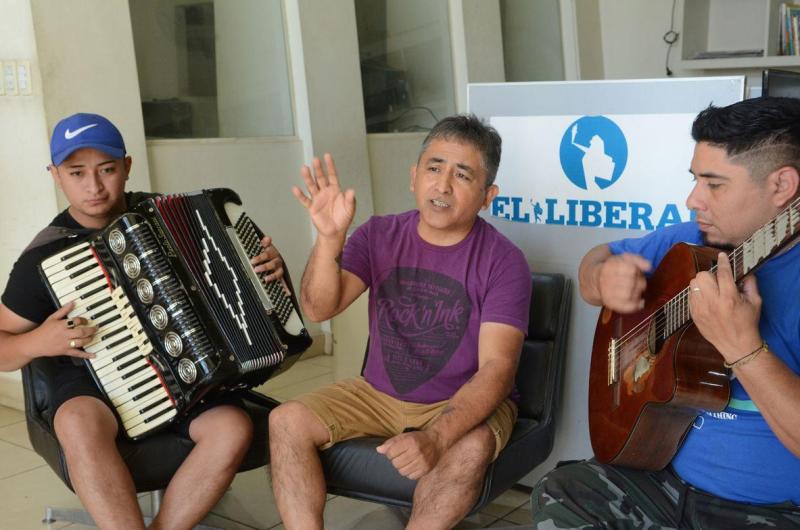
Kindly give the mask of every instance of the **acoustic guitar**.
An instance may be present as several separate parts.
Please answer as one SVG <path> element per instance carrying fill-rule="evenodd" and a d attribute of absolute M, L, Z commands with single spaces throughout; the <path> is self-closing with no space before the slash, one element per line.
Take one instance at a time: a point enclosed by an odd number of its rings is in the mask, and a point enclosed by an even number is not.
<path fill-rule="evenodd" d="M 689 428 L 700 411 L 722 411 L 729 401 L 729 370 L 724 367 L 722 356 L 700 334 L 691 320 L 688 303 L 688 283 L 701 270 L 715 271 L 719 249 L 680 243 L 672 247 L 649 279 L 644 295 L 645 305 L 639 312 L 623 315 L 604 307 L 600 313 L 594 337 L 589 382 L 589 425 L 592 447 L 598 461 L 648 470 L 662 469 L 672 460 Z M 800 197 L 728 255 L 737 282 L 795 239 L 800 229 Z"/>

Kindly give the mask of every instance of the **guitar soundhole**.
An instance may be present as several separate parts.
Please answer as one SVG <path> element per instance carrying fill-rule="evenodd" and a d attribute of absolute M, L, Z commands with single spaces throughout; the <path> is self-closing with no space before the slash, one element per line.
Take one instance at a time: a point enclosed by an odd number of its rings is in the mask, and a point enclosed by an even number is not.
<path fill-rule="evenodd" d="M 657 324 L 655 321 L 651 321 L 648 329 L 647 350 L 648 348 L 647 357 L 654 358 L 664 344 L 663 333 L 657 329 Z"/>
<path fill-rule="evenodd" d="M 663 343 L 662 334 L 658 332 L 657 325 L 651 321 L 647 331 L 646 344 L 634 358 L 628 368 L 628 376 L 632 384 L 631 390 L 637 393 L 643 391 L 645 387 L 645 381 L 655 362 L 657 352 Z"/>

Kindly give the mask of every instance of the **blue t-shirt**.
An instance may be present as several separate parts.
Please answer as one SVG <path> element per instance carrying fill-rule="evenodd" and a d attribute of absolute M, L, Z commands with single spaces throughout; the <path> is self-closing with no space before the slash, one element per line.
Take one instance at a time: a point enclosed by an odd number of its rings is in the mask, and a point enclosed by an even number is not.
<path fill-rule="evenodd" d="M 401 400 L 418 403 L 432 403 L 449 399 L 478 370 L 478 341 L 480 325 L 485 322 L 503 323 L 527 332 L 531 287 L 531 277 L 526 259 L 520 249 L 481 218 L 477 218 L 468 236 L 453 246 L 438 246 L 427 243 L 418 235 L 419 212 L 414 210 L 402 214 L 373 217 L 351 235 L 343 252 L 342 267 L 360 278 L 369 288 L 369 317 L 370 341 L 364 377 L 375 389 Z"/>
<path fill-rule="evenodd" d="M 698 416 L 672 463 L 679 476 L 692 485 L 720 497 L 736 501 L 758 504 L 790 502 L 800 506 L 800 459 L 792 454 L 776 437 L 740 382 L 732 376 L 730 401 L 723 412 L 705 412 Z M 755 273 L 759 291 L 763 301 L 759 325 L 760 333 L 772 351 L 795 373 L 800 374 L 800 244 L 792 249 L 767 261 Z M 651 261 L 655 269 L 670 247 L 679 242 L 702 244 L 701 232 L 693 221 L 664 228 L 641 238 L 620 240 L 608 245 L 613 254 L 627 252 L 641 255 Z"/>

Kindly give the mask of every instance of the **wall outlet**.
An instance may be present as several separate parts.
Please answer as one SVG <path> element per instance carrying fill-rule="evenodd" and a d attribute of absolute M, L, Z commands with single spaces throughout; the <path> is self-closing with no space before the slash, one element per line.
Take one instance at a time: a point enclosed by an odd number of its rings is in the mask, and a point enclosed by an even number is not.
<path fill-rule="evenodd" d="M 18 90 L 20 95 L 32 95 L 32 83 L 30 71 L 30 65 L 29 61 L 17 61 L 17 82 Z"/>
<path fill-rule="evenodd" d="M 14 96 L 18 95 L 17 75 L 16 66 L 16 61 L 3 61 L 2 80 L 5 90 L 5 95 L 10 96 Z"/>

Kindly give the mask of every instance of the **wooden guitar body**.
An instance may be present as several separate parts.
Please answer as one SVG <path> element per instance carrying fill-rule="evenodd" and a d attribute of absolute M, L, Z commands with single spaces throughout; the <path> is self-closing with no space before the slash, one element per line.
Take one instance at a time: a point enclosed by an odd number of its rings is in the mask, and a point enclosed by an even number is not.
<path fill-rule="evenodd" d="M 669 251 L 651 277 L 644 295 L 645 307 L 637 313 L 622 315 L 605 308 L 601 310 L 596 329 L 591 360 L 589 388 L 589 424 L 591 441 L 596 458 L 601 462 L 651 470 L 662 469 L 671 461 L 687 431 L 701 410 L 722 411 L 729 400 L 729 373 L 723 364 L 723 358 L 699 333 L 688 315 L 688 299 L 684 291 L 697 272 L 710 269 L 716 260 L 719 250 L 679 243 Z"/>

